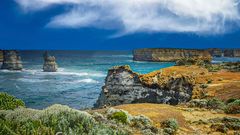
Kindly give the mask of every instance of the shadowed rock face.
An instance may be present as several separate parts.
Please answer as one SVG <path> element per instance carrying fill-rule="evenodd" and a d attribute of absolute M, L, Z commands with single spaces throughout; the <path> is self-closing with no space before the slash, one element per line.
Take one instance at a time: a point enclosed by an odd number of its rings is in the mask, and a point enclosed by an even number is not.
<path fill-rule="evenodd" d="M 4 51 L 0 50 L 0 62 L 4 61 L 3 60 L 3 52 Z"/>
<path fill-rule="evenodd" d="M 208 50 L 208 51 L 212 57 L 222 57 L 223 53 L 223 51 L 221 49 L 217 48 L 211 48 L 209 49 Z"/>
<path fill-rule="evenodd" d="M 196 58 L 200 59 L 200 58 L 204 60 L 205 59 L 210 59 L 212 58 L 210 54 L 207 50 L 187 49 L 167 49 L 163 48 L 165 49 L 142 49 L 134 50 L 133 53 L 133 59 L 137 61 L 151 61 L 168 62 L 174 62 L 181 59 L 186 58 Z"/>
<path fill-rule="evenodd" d="M 47 51 L 46 53 L 45 51 L 43 58 L 44 56 L 44 60 L 43 71 L 46 72 L 56 72 L 57 70 L 57 64 L 55 60 L 55 57 L 53 56 L 49 56 Z"/>
<path fill-rule="evenodd" d="M 182 77 L 170 77 L 166 83 L 160 86 L 156 85 L 148 85 L 143 83 L 140 78 L 138 74 L 131 71 L 131 69 L 127 66 L 118 66 L 120 67 L 115 67 L 109 70 L 107 76 L 105 80 L 105 84 L 102 88 L 101 93 L 95 105 L 96 108 L 102 107 L 106 105 L 109 106 L 113 106 L 122 104 L 141 103 L 166 103 L 170 104 L 175 105 L 182 102 L 186 102 L 190 100 L 192 95 L 193 86 L 186 78 Z"/>
<path fill-rule="evenodd" d="M 23 66 L 22 65 L 21 58 L 18 53 L 17 51 L 10 50 L 7 50 L 3 51 L 3 63 L 1 69 L 16 70 L 22 70 Z"/>
<path fill-rule="evenodd" d="M 224 56 L 227 57 L 240 57 L 240 49 L 228 49 L 224 50 Z"/>

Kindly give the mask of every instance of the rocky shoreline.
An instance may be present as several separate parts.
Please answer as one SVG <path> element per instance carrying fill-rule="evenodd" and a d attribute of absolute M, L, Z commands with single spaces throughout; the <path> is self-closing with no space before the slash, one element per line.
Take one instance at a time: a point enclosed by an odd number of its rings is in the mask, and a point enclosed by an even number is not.
<path fill-rule="evenodd" d="M 210 65 L 215 67 L 208 68 L 195 65 L 185 66 L 175 66 L 159 70 L 146 74 L 139 74 L 132 71 L 129 66 L 117 66 L 109 69 L 108 74 L 105 80 L 105 84 L 102 88 L 101 93 L 94 108 L 100 108 L 108 106 L 114 106 L 123 104 L 142 103 L 164 103 L 174 105 L 187 102 L 193 99 L 211 98 L 215 97 L 223 99 L 236 98 L 240 98 L 240 85 L 238 84 L 240 81 L 239 64 L 235 63 L 225 63 L 227 64 L 215 65 Z M 216 68 L 219 70 L 213 70 L 210 68 Z M 227 90 L 223 89 L 228 86 Z M 229 96 L 228 93 L 232 93 Z"/>

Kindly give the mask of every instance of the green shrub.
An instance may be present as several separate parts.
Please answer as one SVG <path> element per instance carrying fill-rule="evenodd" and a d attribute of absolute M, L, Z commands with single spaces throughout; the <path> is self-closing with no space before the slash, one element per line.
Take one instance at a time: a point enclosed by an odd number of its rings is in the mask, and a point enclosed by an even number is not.
<path fill-rule="evenodd" d="M 240 100 L 238 100 L 240 99 L 236 100 L 232 102 L 231 101 L 228 105 L 227 103 L 227 106 L 225 110 L 226 113 L 235 114 L 236 114 L 240 113 Z"/>
<path fill-rule="evenodd" d="M 0 93 L 0 110 L 10 110 L 10 109 L 12 110 L 16 108 L 21 106 L 25 107 L 25 105 L 23 101 L 14 97 L 14 96 L 9 95 L 6 93 Z"/>
<path fill-rule="evenodd" d="M 127 122 L 128 117 L 127 117 L 126 113 L 125 113 L 121 111 L 117 112 L 114 112 L 110 117 L 110 119 L 113 119 L 124 124 L 128 123 Z"/>
<path fill-rule="evenodd" d="M 232 98 L 231 98 L 227 100 L 226 103 L 227 104 L 234 102 L 234 101 L 238 99 Z"/>
<path fill-rule="evenodd" d="M 208 100 L 204 99 L 192 99 L 188 104 L 189 107 L 196 107 L 203 108 L 207 108 L 207 106 Z"/>
<path fill-rule="evenodd" d="M 65 135 L 79 134 L 80 135 L 99 135 L 104 134 L 108 135 L 117 134 L 115 135 L 122 134 L 128 134 L 118 129 L 113 129 L 109 126 L 95 121 L 93 117 L 89 114 L 85 112 L 69 108 L 68 106 L 58 105 L 54 105 L 42 110 L 37 110 L 25 108 L 18 108 L 14 110 L 4 110 L 0 111 L 0 134 L 11 135 L 41 135 L 39 134 L 48 135 L 54 135 L 57 133 L 61 133 Z"/>
<path fill-rule="evenodd" d="M 164 133 L 172 135 L 173 134 L 175 134 L 179 127 L 178 123 L 176 119 L 169 119 L 167 120 L 162 122 L 161 125 L 164 129 L 163 128 Z"/>
<path fill-rule="evenodd" d="M 217 109 L 224 110 L 226 106 L 225 106 L 224 102 L 221 101 L 221 100 L 214 98 L 209 100 L 208 99 L 207 107 L 210 109 Z"/>

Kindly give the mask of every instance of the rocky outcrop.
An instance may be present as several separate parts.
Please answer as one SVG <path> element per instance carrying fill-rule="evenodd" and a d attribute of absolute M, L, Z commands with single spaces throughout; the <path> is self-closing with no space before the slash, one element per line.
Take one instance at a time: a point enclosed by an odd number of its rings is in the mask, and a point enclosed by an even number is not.
<path fill-rule="evenodd" d="M 209 52 L 212 57 L 222 57 L 223 55 L 223 51 L 221 49 L 217 48 L 210 48 L 206 50 Z"/>
<path fill-rule="evenodd" d="M 43 58 L 44 56 L 44 60 L 43 71 L 46 72 L 56 72 L 57 71 L 57 67 L 58 67 L 54 56 L 49 56 L 47 51 L 46 53 L 45 51 Z"/>
<path fill-rule="evenodd" d="M 114 67 L 108 71 L 108 74 L 105 80 L 105 84 L 102 88 L 101 94 L 100 95 L 95 106 L 97 108 L 105 106 L 113 106 L 122 104 L 139 103 L 166 103 L 174 105 L 180 103 L 189 101 L 191 99 L 193 87 L 193 83 L 190 77 L 186 76 L 176 75 L 170 76 L 164 75 L 159 72 L 149 79 L 148 75 L 140 75 L 132 71 L 129 66 L 118 66 Z"/>
<path fill-rule="evenodd" d="M 227 57 L 240 57 L 240 49 L 228 49 L 224 50 L 224 56 Z"/>
<path fill-rule="evenodd" d="M 2 63 L 1 69 L 16 70 L 22 70 L 23 66 L 22 65 L 21 58 L 18 53 L 18 51 L 10 50 L 6 50 L 4 51 L 3 52 L 3 65 Z"/>
<path fill-rule="evenodd" d="M 3 52 L 4 51 L 0 50 L 0 62 L 3 62 Z"/>
<path fill-rule="evenodd" d="M 139 49 L 133 51 L 133 60 L 140 61 L 147 61 L 164 62 L 174 62 L 181 59 L 187 58 L 191 58 L 206 59 L 210 59 L 212 58 L 210 54 L 207 50 L 187 49 Z"/>

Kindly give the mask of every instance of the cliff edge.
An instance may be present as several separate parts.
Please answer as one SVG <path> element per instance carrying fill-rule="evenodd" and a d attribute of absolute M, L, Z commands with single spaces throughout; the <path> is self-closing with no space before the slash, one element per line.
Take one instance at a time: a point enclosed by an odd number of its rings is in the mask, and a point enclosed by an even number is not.
<path fill-rule="evenodd" d="M 133 60 L 140 61 L 147 61 L 164 62 L 174 62 L 181 59 L 190 58 L 196 58 L 204 60 L 208 60 L 212 58 L 210 52 L 206 50 L 194 49 L 170 49 L 161 48 L 157 49 L 138 49 L 133 51 Z"/>

